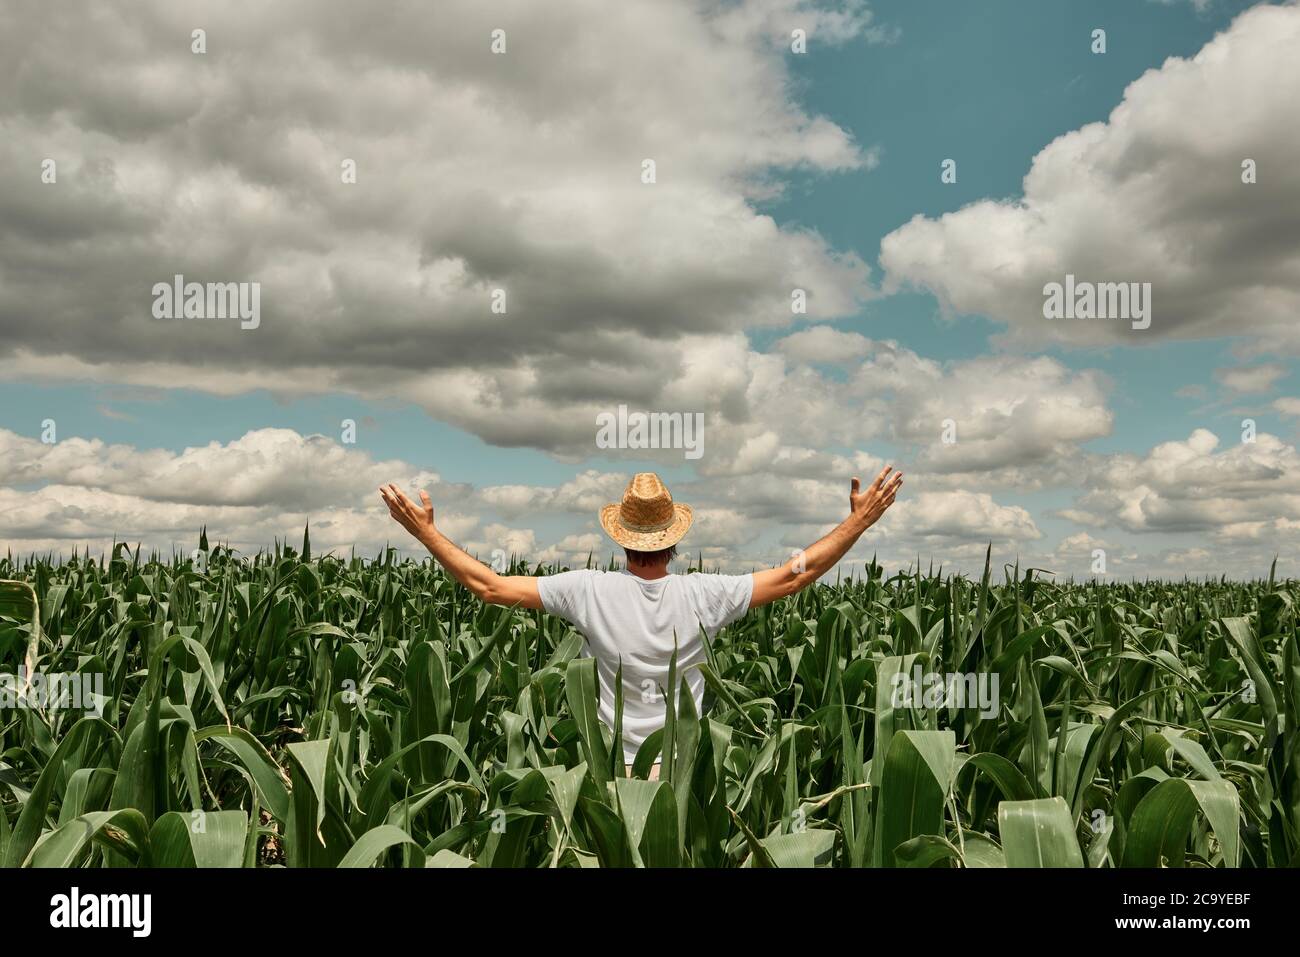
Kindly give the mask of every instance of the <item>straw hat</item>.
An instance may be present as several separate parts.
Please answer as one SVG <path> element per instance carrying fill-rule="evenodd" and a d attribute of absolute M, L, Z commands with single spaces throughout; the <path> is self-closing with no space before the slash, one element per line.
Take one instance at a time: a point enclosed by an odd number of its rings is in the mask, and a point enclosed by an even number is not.
<path fill-rule="evenodd" d="M 693 511 L 689 505 L 673 503 L 672 496 L 655 473 L 638 473 L 630 481 L 624 493 L 622 502 L 606 505 L 600 511 L 599 517 L 602 527 L 617 544 L 635 551 L 657 551 L 674 545 L 684 537 L 693 522 Z"/>

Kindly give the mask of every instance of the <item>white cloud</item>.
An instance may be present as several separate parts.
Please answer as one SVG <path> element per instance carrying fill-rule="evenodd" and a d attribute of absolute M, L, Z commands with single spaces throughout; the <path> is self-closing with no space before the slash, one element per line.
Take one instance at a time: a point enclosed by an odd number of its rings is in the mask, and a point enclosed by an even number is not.
<path fill-rule="evenodd" d="M 95 488 L 154 501 L 214 505 L 274 505 L 299 509 L 357 503 L 376 497 L 378 485 L 393 481 L 412 489 L 440 486 L 439 476 L 398 461 L 374 461 L 367 452 L 350 448 L 321 435 L 303 435 L 288 429 L 259 429 L 226 444 L 215 442 L 174 453 L 160 449 L 140 449 L 72 436 L 49 445 L 0 428 L 0 482 L 19 484 L 42 482 Z M 464 497 L 465 489 L 445 486 L 436 490 L 443 499 Z"/>
<path fill-rule="evenodd" d="M 1005 484 L 1036 481 L 1015 471 L 1066 461 L 1081 444 L 1109 434 L 1113 417 L 1106 404 L 1106 378 L 1092 371 L 1074 372 L 1053 358 L 1007 356 L 936 362 L 890 341 L 867 341 L 869 352 L 846 369 L 847 375 L 826 375 L 782 351 L 764 354 L 752 352 L 739 340 L 719 343 L 704 362 L 724 413 L 705 415 L 705 455 L 698 465 L 699 474 L 712 478 L 773 471 L 792 478 L 873 473 L 883 464 L 880 453 L 859 451 L 888 440 L 903 448 L 896 466 L 906 463 L 930 473 L 962 473 L 968 476 L 1000 470 Z M 957 442 L 945 445 L 945 423 L 953 419 Z"/>
<path fill-rule="evenodd" d="M 203 526 L 211 539 L 250 553 L 279 539 L 296 542 L 308 524 L 316 551 L 355 549 L 373 556 L 390 543 L 418 557 L 424 553 L 390 518 L 376 495 L 376 486 L 390 480 L 430 490 L 441 531 L 488 562 L 498 552 L 538 561 L 582 564 L 590 552 L 601 562 L 619 550 L 595 527 L 597 509 L 621 496 L 627 475 L 586 470 L 557 486 L 492 486 L 479 490 L 448 482 L 410 462 L 374 460 L 369 454 L 320 435 L 304 436 L 286 429 L 262 429 L 232 441 L 174 452 L 68 437 L 52 446 L 0 429 L 0 489 L 0 541 L 15 551 L 105 549 L 113 540 L 143 543 L 146 550 L 189 552 Z M 683 554 L 704 555 L 709 566 L 740 572 L 788 558 L 785 538 L 805 547 L 848 513 L 848 478 L 814 472 L 798 476 L 777 469 L 670 484 L 677 499 L 695 507 L 696 522 L 683 545 Z M 861 548 L 887 546 L 902 554 L 937 551 L 970 552 L 978 542 L 1017 543 L 1040 536 L 1025 508 L 997 503 L 989 494 L 961 489 L 926 490 L 918 485 L 918 495 L 903 497 Z M 851 468 L 869 482 L 880 462 L 862 454 L 827 459 L 845 473 Z M 548 544 L 531 525 L 538 520 L 560 528 Z"/>
<path fill-rule="evenodd" d="M 1187 2 L 1191 4 L 1198 12 L 1202 12 L 1208 9 L 1214 2 L 1214 0 L 1153 0 L 1166 6 L 1172 6 Z"/>
<path fill-rule="evenodd" d="M 73 549 L 104 551 L 113 540 L 142 544 L 145 552 L 155 549 L 167 557 L 175 547 L 186 553 L 197 545 L 200 529 L 206 527 L 210 539 L 249 553 L 270 546 L 275 539 L 298 543 L 309 524 L 314 549 L 317 553 L 333 549 L 345 553 L 355 546 L 360 554 L 373 556 L 388 542 L 417 553 L 420 547 L 391 522 L 386 509 L 379 506 L 323 507 L 310 510 L 283 509 L 272 506 L 223 506 L 159 501 L 95 488 L 49 484 L 31 493 L 0 487 L 0 541 L 17 553 L 51 550 L 65 554 Z M 439 516 L 439 525 L 450 537 L 467 535 L 477 525 L 477 518 L 452 511 Z"/>
<path fill-rule="evenodd" d="M 1121 528 L 1131 532 L 1207 532 L 1222 536 L 1262 536 L 1268 529 L 1289 534 L 1289 523 L 1300 517 L 1300 452 L 1267 432 L 1258 434 L 1253 442 L 1239 442 L 1220 448 L 1220 439 L 1207 429 L 1196 429 L 1186 440 L 1165 442 L 1153 448 L 1146 456 L 1116 455 L 1103 458 L 1083 483 L 1092 489 L 1081 496 L 1076 508 L 1064 510 L 1062 516 L 1090 525 Z"/>
<path fill-rule="evenodd" d="M 868 553 L 882 542 L 894 553 L 914 558 L 917 552 L 943 554 L 953 549 L 993 543 L 1003 545 L 1036 540 L 1042 536 L 1029 512 L 1021 506 L 999 504 L 988 492 L 965 489 L 931 490 L 925 479 L 905 480 L 903 492 L 881 522 L 869 530 L 858 550 Z M 711 484 L 712 493 L 726 502 L 730 519 L 738 528 L 731 540 L 739 547 L 757 536 L 757 530 L 778 532 L 778 543 L 787 548 L 806 547 L 849 514 L 849 484 L 847 479 L 791 479 L 777 474 Z M 742 554 L 771 561 L 783 560 L 789 553 L 760 543 L 759 550 L 740 548 Z M 868 482 L 875 474 L 862 476 Z"/>
<path fill-rule="evenodd" d="M 953 362 L 944 367 L 910 356 L 892 354 L 885 362 L 869 361 L 857 374 L 863 389 L 879 389 L 883 377 L 899 395 L 894 430 L 896 437 L 923 446 L 918 465 L 939 472 L 972 472 L 1058 461 L 1068 456 L 1078 445 L 1109 434 L 1113 416 L 1106 406 L 1104 378 L 1093 372 L 1073 372 L 1055 359 L 996 356 Z"/>
<path fill-rule="evenodd" d="M 1280 413 L 1289 417 L 1300 417 L 1300 398 L 1294 397 L 1283 397 L 1276 399 L 1273 403 L 1273 408 Z"/>
<path fill-rule="evenodd" d="M 871 347 L 870 340 L 858 333 L 846 332 L 827 326 L 817 326 L 794 333 L 780 340 L 775 345 L 775 349 L 794 362 L 848 364 L 867 356 Z"/>
<path fill-rule="evenodd" d="M 919 215 L 881 241 L 888 289 L 908 284 L 931 289 L 950 312 L 988 315 L 1014 329 L 1017 345 L 1051 340 L 1087 344 L 1254 334 L 1253 348 L 1300 347 L 1294 316 L 1300 311 L 1300 249 L 1292 239 L 1300 229 L 1300 124 L 1288 121 L 1300 80 L 1300 6 L 1261 4 L 1249 10 L 1191 59 L 1173 58 L 1134 81 L 1106 123 L 1093 123 L 1051 141 L 1034 159 L 1019 200 L 978 202 L 934 220 Z M 1137 332 L 1128 321 L 1043 319 L 1044 285 L 1069 275 L 1090 282 L 1151 282 L 1153 303 L 1151 328 Z M 1242 163 L 1249 158 L 1257 164 L 1258 183 L 1242 183 Z"/>
<path fill-rule="evenodd" d="M 1278 380 L 1289 373 L 1284 366 L 1274 363 L 1260 365 L 1220 368 L 1215 371 L 1215 377 L 1223 385 L 1234 392 L 1245 394 L 1260 394 L 1272 391 Z"/>
<path fill-rule="evenodd" d="M 497 522 L 484 527 L 470 539 L 461 543 L 461 548 L 488 564 L 498 563 L 493 567 L 503 568 L 502 563 L 508 562 L 515 558 L 532 559 L 537 553 L 539 548 L 535 532 L 531 529 L 513 528 Z"/>
<path fill-rule="evenodd" d="M 67 436 L 50 445 L 0 428 L 0 541 L 18 550 L 99 544 L 115 540 L 139 541 L 168 553 L 173 546 L 196 542 L 199 529 L 206 525 L 212 538 L 251 551 L 271 544 L 275 538 L 297 540 L 310 522 L 313 540 L 320 548 L 375 549 L 390 541 L 415 547 L 391 521 L 377 494 L 378 485 L 395 480 L 411 493 L 425 487 L 437 503 L 439 524 L 450 534 L 465 535 L 479 523 L 470 486 L 443 482 L 436 473 L 396 460 L 376 461 L 366 452 L 318 435 L 303 435 L 288 429 L 256 429 L 233 441 L 172 452 Z"/>
<path fill-rule="evenodd" d="M 33 155 L 59 158 L 58 185 L 0 194 L 0 379 L 287 395 L 336 394 L 405 401 L 498 445 L 537 447 L 577 462 L 593 457 L 594 415 L 615 405 L 706 414 L 705 456 L 693 481 L 673 486 L 699 516 L 685 549 L 734 570 L 783 559 L 845 515 L 849 475 L 871 479 L 887 455 L 910 475 L 904 498 L 854 551 L 905 562 L 926 554 L 981 565 L 986 542 L 1013 557 L 1043 538 L 1022 491 L 1086 485 L 1063 518 L 1129 532 L 1211 535 L 1228 553 L 1297 538 L 1296 450 L 1267 435 L 1249 449 L 1220 449 L 1200 433 L 1140 456 L 1097 456 L 1084 447 L 1112 429 L 1103 375 L 1020 354 L 943 362 L 833 326 L 873 295 L 866 265 L 810 231 L 781 227 L 757 206 L 780 192 L 785 172 L 869 174 L 879 150 L 801 105 L 786 54 L 791 27 L 807 28 L 813 45 L 894 39 L 859 0 L 819 4 L 796 0 L 625 0 L 616 19 L 591 0 L 441 4 L 398 0 L 387 19 L 338 0 L 213 4 L 143 0 L 124 13 L 74 0 L 54 6 L 12 2 L 0 9 L 0 177 L 29 181 Z M 1036 157 L 1021 201 L 979 203 L 935 221 L 919 218 L 886 238 L 881 259 L 891 282 L 930 286 L 952 310 L 984 312 L 1026 334 L 1089 343 L 1114 339 L 1112 326 L 1046 327 L 1040 317 L 1043 277 L 1148 278 L 1157 286 L 1153 337 L 1250 333 L 1294 346 L 1300 255 L 1296 250 L 1300 139 L 1284 99 L 1298 82 L 1296 7 L 1254 9 L 1192 60 L 1172 60 L 1132 85 L 1111 118 L 1058 139 Z M 552 488 L 518 476 L 476 491 L 418 466 L 287 430 L 265 429 L 175 452 L 70 437 L 51 447 L 0 429 L 0 541 L 19 550 L 135 539 L 160 547 L 193 542 L 199 527 L 248 550 L 311 528 L 317 548 L 407 544 L 373 494 L 380 481 L 430 487 L 444 531 L 470 548 L 574 563 L 615 550 L 593 524 L 595 509 L 619 498 L 628 475 L 617 452 Z M 260 329 L 150 318 L 150 287 L 178 271 L 193 279 L 260 280 L 265 314 Z M 788 333 L 792 287 L 810 291 L 808 323 L 760 354 L 745 333 L 755 326 Z M 1221 371 L 1220 382 L 1239 393 L 1271 391 L 1283 372 L 1272 363 Z M 195 58 L 185 42 L 201 13 L 211 52 Z M 509 53 L 495 58 L 486 41 L 492 26 L 508 30 Z M 1240 158 L 1259 162 L 1259 184 L 1240 183 Z M 358 184 L 339 182 L 341 159 L 357 159 Z M 1060 542 L 1061 556 L 1095 540 L 1085 531 Z M 506 316 L 487 309 L 496 288 L 509 296 Z M 1276 412 L 1300 416 L 1300 399 L 1277 398 Z M 644 158 L 658 164 L 654 186 L 638 181 Z M 954 421 L 957 442 L 942 442 L 944 419 Z M 679 449 L 651 458 L 680 466 Z"/>
<path fill-rule="evenodd" d="M 744 379 L 718 372 L 718 359 L 743 328 L 790 325 L 790 289 L 807 289 L 810 321 L 851 315 L 871 293 L 866 264 L 807 230 L 780 227 L 755 205 L 779 192 L 784 172 L 865 172 L 874 159 L 844 128 L 801 107 L 782 38 L 800 26 L 819 44 L 881 38 L 863 2 L 622 0 L 617 18 L 591 0 L 479 2 L 399 0 L 382 18 L 343 0 L 287 0 L 277 5 L 144 0 L 123 11 L 71 0 L 54 11 L 23 2 L 0 7 L 0 178 L 26 182 L 36 156 L 59 161 L 57 184 L 0 194 L 0 378 L 46 381 L 73 379 L 239 393 L 262 388 L 287 395 L 337 393 L 410 402 L 493 443 L 589 455 L 591 417 L 614 402 L 747 416 Z M 260 281 L 263 318 L 255 331 L 220 321 L 154 320 L 151 287 L 179 273 L 193 281 Z M 189 31 L 201 21 L 209 35 L 207 55 L 189 53 Z M 488 37 L 496 26 L 506 30 L 507 53 L 492 55 Z M 340 182 L 345 158 L 357 161 L 357 184 Z M 496 289 L 506 292 L 506 315 L 489 310 Z M 640 181 L 645 159 L 656 162 L 656 182 Z"/>
<path fill-rule="evenodd" d="M 556 487 L 520 485 L 488 486 L 479 491 L 479 498 L 485 503 L 492 506 L 504 515 L 510 517 L 542 511 L 560 511 L 588 515 L 593 514 L 606 504 L 619 501 L 630 477 L 627 473 L 608 473 L 588 468 Z"/>
<path fill-rule="evenodd" d="M 890 514 L 897 510 L 898 514 L 894 523 L 882 526 L 882 534 L 922 540 L 957 540 L 969 543 L 1026 541 L 1040 538 L 1041 534 L 1027 510 L 1019 506 L 999 505 L 986 493 L 961 490 L 948 492 L 923 492 L 897 501 Z"/>
<path fill-rule="evenodd" d="M 553 565 L 576 567 L 584 567 L 589 556 L 595 564 L 602 564 L 602 558 L 610 552 L 612 544 L 605 535 L 594 533 L 568 534 L 552 545 L 537 552 L 536 558 L 538 562 Z"/>

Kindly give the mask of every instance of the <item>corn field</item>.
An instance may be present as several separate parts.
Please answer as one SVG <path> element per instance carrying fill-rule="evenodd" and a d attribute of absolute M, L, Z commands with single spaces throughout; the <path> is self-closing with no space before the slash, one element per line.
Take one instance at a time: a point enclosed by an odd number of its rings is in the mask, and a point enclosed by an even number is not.
<path fill-rule="evenodd" d="M 751 612 L 717 636 L 703 671 L 709 693 L 701 715 L 688 694 L 665 695 L 666 723 L 625 771 L 616 729 L 598 721 L 595 661 L 580 656 L 583 638 L 563 621 L 542 613 L 483 606 L 428 561 L 315 557 L 305 541 L 247 558 L 201 542 L 207 560 L 147 558 L 121 544 L 101 559 L 0 559 L 0 671 L 8 675 L 0 721 L 0 858 L 7 867 L 680 867 L 1274 867 L 1300 864 L 1300 673 L 1295 582 L 1061 583 L 1013 566 L 975 579 L 915 569 L 886 578 L 880 566 Z M 901 707 L 894 688 L 915 672 L 979 677 L 998 691 L 992 708 L 919 696 Z M 80 709 L 33 695 L 32 676 L 70 676 L 88 691 Z M 644 779 L 657 755 L 664 755 L 660 781 Z"/>

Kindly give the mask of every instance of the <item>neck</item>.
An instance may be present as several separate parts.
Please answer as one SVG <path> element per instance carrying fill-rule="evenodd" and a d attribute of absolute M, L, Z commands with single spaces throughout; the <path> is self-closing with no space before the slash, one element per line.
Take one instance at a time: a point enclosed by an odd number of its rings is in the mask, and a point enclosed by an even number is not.
<path fill-rule="evenodd" d="M 629 573 L 645 580 L 656 580 L 668 576 L 668 562 L 658 564 L 648 564 L 644 565 L 636 564 L 627 564 L 626 569 Z"/>

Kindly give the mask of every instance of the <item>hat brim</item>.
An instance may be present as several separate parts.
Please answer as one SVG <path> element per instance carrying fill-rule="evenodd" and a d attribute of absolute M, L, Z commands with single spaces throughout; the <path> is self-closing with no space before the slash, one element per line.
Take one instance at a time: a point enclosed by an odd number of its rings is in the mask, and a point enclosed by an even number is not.
<path fill-rule="evenodd" d="M 667 528 L 654 532 L 637 532 L 623 526 L 620 519 L 621 506 L 617 503 L 604 506 L 600 511 L 599 520 L 606 533 L 619 545 L 635 551 L 658 551 L 675 545 L 685 536 L 693 522 L 693 511 L 689 505 L 674 503 L 674 520 Z"/>

